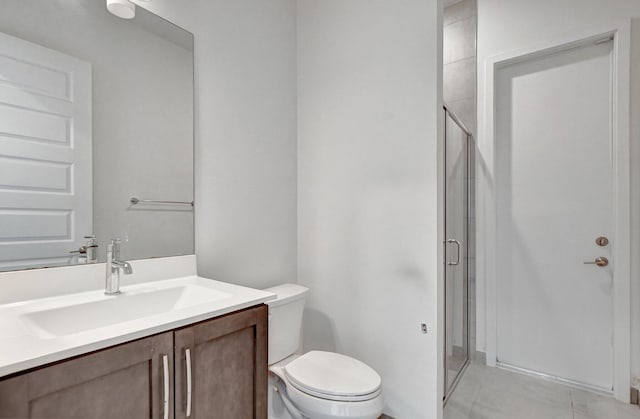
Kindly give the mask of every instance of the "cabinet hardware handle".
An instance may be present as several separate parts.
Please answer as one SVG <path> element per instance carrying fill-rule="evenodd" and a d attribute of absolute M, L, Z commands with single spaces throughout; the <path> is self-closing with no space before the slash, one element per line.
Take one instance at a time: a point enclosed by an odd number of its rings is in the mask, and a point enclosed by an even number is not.
<path fill-rule="evenodd" d="M 168 356 L 163 354 L 163 391 L 163 398 L 164 396 L 163 405 L 163 419 L 169 419 L 169 373 Z"/>
<path fill-rule="evenodd" d="M 191 361 L 191 356 L 190 349 L 186 349 L 185 352 L 186 371 L 187 387 L 186 391 L 187 393 L 186 417 L 190 417 L 191 413 L 192 403 L 192 384 Z"/>

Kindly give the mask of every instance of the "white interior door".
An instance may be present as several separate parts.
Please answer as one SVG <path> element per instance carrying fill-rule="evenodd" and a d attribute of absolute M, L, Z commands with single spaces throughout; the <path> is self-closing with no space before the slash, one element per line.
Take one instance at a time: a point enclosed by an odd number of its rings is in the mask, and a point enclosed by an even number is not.
<path fill-rule="evenodd" d="M 612 276 L 616 261 L 612 259 L 614 216 L 612 128 L 612 42 L 605 41 L 529 60 L 498 69 L 496 73 L 496 153 L 497 239 L 497 361 L 501 363 L 549 375 L 605 390 L 612 390 L 612 339 L 613 335 Z M 607 267 L 583 263 L 604 256 L 610 261 Z M 602 235 L 611 241 L 607 246 L 598 246 L 595 241 Z"/>
<path fill-rule="evenodd" d="M 65 54 L 0 33 L 0 269 L 7 269 L 59 264 L 70 260 L 69 252 L 83 245 L 82 235 L 92 234 L 91 117 L 91 68 L 90 64 Z"/>

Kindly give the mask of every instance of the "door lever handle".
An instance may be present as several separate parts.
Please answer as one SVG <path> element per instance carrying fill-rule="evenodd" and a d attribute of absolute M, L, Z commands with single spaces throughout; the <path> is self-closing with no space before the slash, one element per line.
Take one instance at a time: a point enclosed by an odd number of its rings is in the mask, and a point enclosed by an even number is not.
<path fill-rule="evenodd" d="M 586 264 L 594 264 L 600 267 L 604 267 L 608 265 L 609 264 L 609 260 L 605 257 L 601 256 L 599 257 L 598 257 L 593 261 L 587 261 L 583 263 Z"/>

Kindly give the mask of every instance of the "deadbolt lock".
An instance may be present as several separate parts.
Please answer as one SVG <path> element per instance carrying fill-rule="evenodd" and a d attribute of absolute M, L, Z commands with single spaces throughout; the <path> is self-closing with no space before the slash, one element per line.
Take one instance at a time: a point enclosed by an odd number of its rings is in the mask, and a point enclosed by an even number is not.
<path fill-rule="evenodd" d="M 594 261 L 588 261 L 583 263 L 586 264 L 594 264 L 600 267 L 603 267 L 608 266 L 609 262 L 609 261 L 606 257 L 600 256 L 601 257 L 597 257 Z"/>
<path fill-rule="evenodd" d="M 607 246 L 609 243 L 609 242 L 608 238 L 604 236 L 599 236 L 595 241 L 596 244 L 601 247 Z"/>

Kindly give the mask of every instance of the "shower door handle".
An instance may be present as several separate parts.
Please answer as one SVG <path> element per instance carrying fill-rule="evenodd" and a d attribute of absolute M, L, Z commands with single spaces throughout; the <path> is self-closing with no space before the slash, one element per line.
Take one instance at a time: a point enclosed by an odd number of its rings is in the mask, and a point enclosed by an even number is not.
<path fill-rule="evenodd" d="M 456 244 L 457 248 L 457 257 L 455 262 L 447 261 L 447 265 L 452 266 L 456 266 L 460 264 L 461 252 L 461 244 L 458 240 L 454 239 L 447 239 L 445 243 L 452 243 Z"/>

